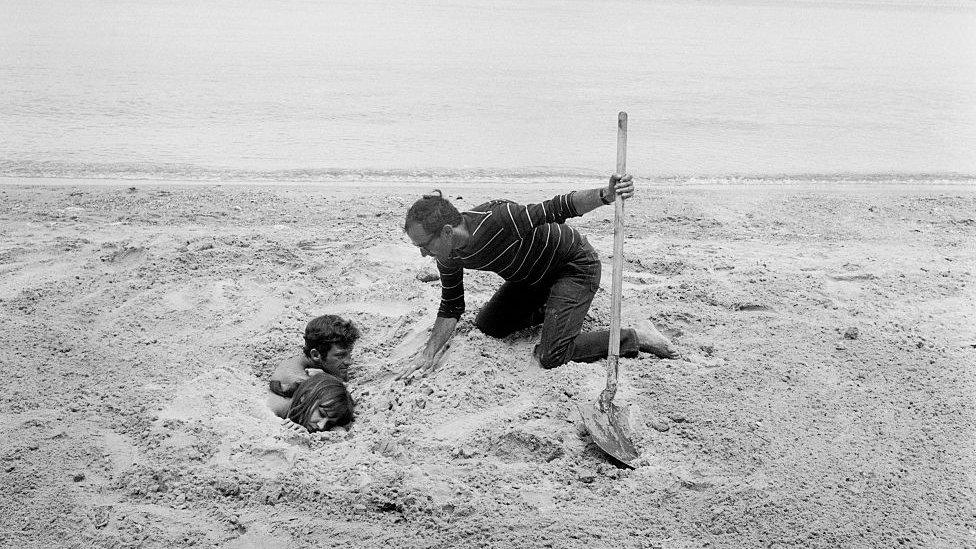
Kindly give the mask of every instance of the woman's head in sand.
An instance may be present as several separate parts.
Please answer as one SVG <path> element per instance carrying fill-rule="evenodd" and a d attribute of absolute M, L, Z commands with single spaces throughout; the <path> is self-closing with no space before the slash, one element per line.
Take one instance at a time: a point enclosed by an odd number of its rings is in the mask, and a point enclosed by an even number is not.
<path fill-rule="evenodd" d="M 404 230 L 414 245 L 420 249 L 423 256 L 435 256 L 439 258 L 448 257 L 453 247 L 452 235 L 454 227 L 462 224 L 462 218 L 458 210 L 447 200 L 442 195 L 441 190 L 436 190 L 431 194 L 425 195 L 411 206 L 406 215 Z"/>
<path fill-rule="evenodd" d="M 306 428 L 309 432 L 326 431 L 338 426 L 344 426 L 352 422 L 354 418 L 353 410 L 354 404 L 352 399 L 343 383 L 337 378 L 328 374 L 317 374 L 303 381 L 295 391 L 287 415 L 288 419 Z"/>
<path fill-rule="evenodd" d="M 305 344 L 303 352 L 317 367 L 342 380 L 347 379 L 349 366 L 352 362 L 352 354 L 353 346 L 360 336 L 360 332 L 352 322 L 333 315 L 323 315 L 311 320 L 306 327 L 304 337 Z"/>

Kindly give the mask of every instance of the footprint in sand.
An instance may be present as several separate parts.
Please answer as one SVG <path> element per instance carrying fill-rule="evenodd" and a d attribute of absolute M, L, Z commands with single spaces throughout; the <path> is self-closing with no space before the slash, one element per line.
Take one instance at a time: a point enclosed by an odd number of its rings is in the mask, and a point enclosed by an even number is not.
<path fill-rule="evenodd" d="M 624 271 L 622 274 L 624 285 L 623 287 L 627 289 L 647 289 L 662 286 L 667 283 L 667 278 L 656 274 L 632 271 Z"/>
<path fill-rule="evenodd" d="M 494 438 L 491 442 L 489 448 L 491 453 L 503 461 L 508 462 L 550 462 L 565 455 L 565 451 L 560 440 L 546 433 L 536 433 L 517 428 L 508 431 Z"/>
<path fill-rule="evenodd" d="M 763 304 L 751 302 L 736 302 L 731 305 L 730 308 L 735 311 L 744 312 L 774 312 L 775 310 L 771 306 Z"/>
<path fill-rule="evenodd" d="M 418 252 L 417 249 L 405 243 L 401 244 L 384 244 L 365 249 L 366 259 L 370 262 L 393 266 L 394 265 L 399 266 L 417 263 L 427 264 L 431 260 L 423 258 Z"/>
<path fill-rule="evenodd" d="M 139 246 L 130 246 L 126 243 L 121 243 L 121 247 L 101 256 L 102 262 L 115 265 L 127 264 L 135 262 L 142 258 L 146 255 L 146 248 Z M 109 247 L 117 247 L 114 244 Z"/>
<path fill-rule="evenodd" d="M 846 272 L 826 275 L 833 280 L 840 281 L 862 281 L 873 280 L 879 278 L 875 275 L 870 273 L 858 271 Z"/>

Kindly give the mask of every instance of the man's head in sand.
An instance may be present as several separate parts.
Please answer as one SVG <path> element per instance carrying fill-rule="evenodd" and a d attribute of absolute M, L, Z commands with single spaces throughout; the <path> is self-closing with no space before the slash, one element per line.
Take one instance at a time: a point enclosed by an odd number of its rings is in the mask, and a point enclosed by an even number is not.
<path fill-rule="evenodd" d="M 334 315 L 324 315 L 313 319 L 307 325 L 304 336 L 305 344 L 303 351 L 314 366 L 342 380 L 346 380 L 348 376 L 348 369 L 352 362 L 352 354 L 353 346 L 360 336 L 359 330 L 349 321 Z"/>
<path fill-rule="evenodd" d="M 286 417 L 293 422 L 306 428 L 309 432 L 326 431 L 338 426 L 344 426 L 353 421 L 353 401 L 342 382 L 334 376 L 327 374 L 317 374 L 305 380 L 299 385 L 294 394 Z"/>
<path fill-rule="evenodd" d="M 422 256 L 433 256 L 439 259 L 447 259 L 454 247 L 456 234 L 454 229 L 462 223 L 462 218 L 458 210 L 447 200 L 442 197 L 441 191 L 436 190 L 431 194 L 426 195 L 414 203 L 408 210 L 405 221 L 404 230 L 414 245 L 420 248 Z"/>

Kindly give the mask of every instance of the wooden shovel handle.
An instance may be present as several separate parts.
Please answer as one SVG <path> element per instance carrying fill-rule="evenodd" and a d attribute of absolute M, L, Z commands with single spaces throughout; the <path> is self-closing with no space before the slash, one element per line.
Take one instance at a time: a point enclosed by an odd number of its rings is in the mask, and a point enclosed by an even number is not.
<path fill-rule="evenodd" d="M 625 220 L 624 201 L 617 196 L 615 200 L 614 237 L 614 243 L 612 263 L 612 292 L 610 345 L 609 354 L 619 356 L 620 340 L 620 312 L 622 293 L 623 244 Z M 620 112 L 618 116 L 618 127 L 616 173 L 623 176 L 626 172 L 627 116 L 626 112 Z"/>
<path fill-rule="evenodd" d="M 624 200 L 615 196 L 614 241 L 612 264 L 611 321 L 607 368 L 607 386 L 600 403 L 609 404 L 616 392 L 618 372 L 618 361 L 620 350 L 621 308 L 622 292 L 623 246 L 625 221 Z M 619 112 L 618 117 L 618 127 L 616 173 L 622 176 L 626 173 L 627 124 L 628 118 L 626 112 Z"/>

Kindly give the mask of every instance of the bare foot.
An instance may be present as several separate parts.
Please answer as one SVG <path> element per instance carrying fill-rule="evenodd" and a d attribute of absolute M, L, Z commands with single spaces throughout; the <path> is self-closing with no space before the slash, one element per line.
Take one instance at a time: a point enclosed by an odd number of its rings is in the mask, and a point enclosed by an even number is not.
<path fill-rule="evenodd" d="M 649 352 L 660 358 L 678 358 L 679 355 L 676 348 L 670 340 L 665 336 L 649 321 L 642 321 L 634 328 L 638 340 L 639 350 L 643 352 Z"/>

